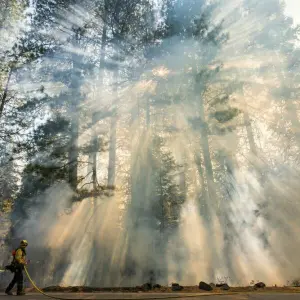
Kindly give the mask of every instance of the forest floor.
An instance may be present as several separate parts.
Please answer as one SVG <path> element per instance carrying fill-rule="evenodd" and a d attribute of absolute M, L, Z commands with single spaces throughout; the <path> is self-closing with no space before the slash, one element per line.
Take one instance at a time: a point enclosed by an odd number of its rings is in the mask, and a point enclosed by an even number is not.
<path fill-rule="evenodd" d="M 180 293 L 175 295 L 180 297 L 179 300 L 191 300 L 190 297 L 193 297 L 193 299 L 198 300 L 209 297 L 210 298 L 206 300 L 296 300 L 300 300 L 300 293 L 281 293 L 283 292 L 273 293 L 262 292 L 254 293 L 249 292 L 247 293 L 241 293 L 233 294 L 229 292 L 225 293 L 210 293 L 204 292 L 202 293 Z M 122 299 L 127 300 L 149 300 L 154 298 L 154 296 L 156 300 L 162 300 L 166 299 L 174 298 L 174 293 L 153 293 L 148 293 L 50 293 L 52 296 L 67 300 L 118 300 Z M 36 293 L 28 293 L 21 298 L 24 300 L 44 300 L 48 299 L 44 295 Z M 8 296 L 3 293 L 0 296 L 0 300 L 8 299 Z"/>
<path fill-rule="evenodd" d="M 208 292 L 204 290 L 200 290 L 198 286 L 184 286 L 181 291 L 172 291 L 171 287 L 162 286 L 162 287 L 149 290 L 145 290 L 144 286 L 132 287 L 109 288 L 76 286 L 70 287 L 51 286 L 43 289 L 44 292 L 76 293 L 111 293 L 150 293 L 148 294 L 157 293 L 170 293 L 174 294 L 181 293 L 214 293 L 214 294 L 218 293 L 222 294 L 231 293 L 300 293 L 300 287 L 275 287 L 255 288 L 251 286 L 247 287 L 232 287 L 227 291 L 222 290 L 216 286 L 212 291 Z M 29 289 L 30 293 L 34 291 L 33 289 Z"/>

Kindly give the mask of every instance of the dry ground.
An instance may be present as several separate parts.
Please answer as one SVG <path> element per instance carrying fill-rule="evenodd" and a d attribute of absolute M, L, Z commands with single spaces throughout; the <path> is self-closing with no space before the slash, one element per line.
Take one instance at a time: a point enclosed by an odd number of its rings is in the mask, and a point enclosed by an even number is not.
<path fill-rule="evenodd" d="M 300 287 L 268 287 L 264 288 L 256 289 L 250 286 L 248 287 L 231 287 L 229 291 L 224 291 L 219 288 L 214 288 L 213 291 L 209 292 L 199 289 L 198 286 L 184 286 L 183 290 L 179 292 L 173 292 L 171 287 L 167 287 L 163 286 L 160 288 L 156 288 L 149 291 L 145 291 L 142 286 L 136 287 L 122 287 L 118 288 L 84 287 L 80 286 L 68 287 L 64 287 L 54 286 L 52 287 L 47 287 L 42 290 L 45 292 L 76 293 L 78 292 L 82 293 L 100 292 L 126 293 L 170 293 L 174 294 L 183 293 L 221 293 L 223 294 L 235 292 L 242 293 L 300 293 Z M 33 292 L 33 289 L 28 290 Z"/>
<path fill-rule="evenodd" d="M 202 293 L 200 294 L 193 293 L 195 294 L 186 293 L 176 294 L 178 296 L 182 296 L 177 300 L 193 300 L 189 297 L 193 296 L 193 299 L 198 300 L 204 300 L 204 298 L 208 300 L 300 300 L 300 293 L 269 293 L 266 292 L 262 293 L 248 293 L 234 294 L 234 295 L 227 293 L 227 295 Z M 66 300 L 122 300 L 120 299 L 129 300 L 149 300 L 155 298 L 160 300 L 167 299 L 173 296 L 174 300 L 174 294 L 164 293 L 96 293 L 52 293 L 52 297 L 53 296 L 59 297 Z M 34 293 L 30 293 L 25 296 L 21 296 L 23 300 L 45 300 L 48 298 L 40 294 Z M 6 300 L 9 298 L 15 299 L 19 296 L 6 296 L 3 292 L 0 296 L 0 300 Z"/>

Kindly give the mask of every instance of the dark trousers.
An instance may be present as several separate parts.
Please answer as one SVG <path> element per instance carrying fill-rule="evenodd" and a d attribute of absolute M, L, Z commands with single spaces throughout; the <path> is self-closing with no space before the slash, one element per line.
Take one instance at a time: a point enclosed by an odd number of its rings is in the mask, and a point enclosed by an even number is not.
<path fill-rule="evenodd" d="M 14 276 L 11 282 L 8 286 L 6 290 L 6 292 L 10 292 L 17 283 L 17 292 L 19 292 L 23 291 L 23 273 L 22 269 L 18 268 L 14 273 Z"/>

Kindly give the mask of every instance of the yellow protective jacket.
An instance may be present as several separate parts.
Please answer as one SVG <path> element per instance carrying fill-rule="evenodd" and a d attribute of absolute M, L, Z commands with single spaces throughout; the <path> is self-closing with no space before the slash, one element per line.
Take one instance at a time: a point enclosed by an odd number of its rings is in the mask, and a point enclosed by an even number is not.
<path fill-rule="evenodd" d="M 26 254 L 25 250 L 20 249 L 22 248 L 17 248 L 19 249 L 16 249 L 14 259 L 15 262 L 22 265 L 25 265 L 26 261 Z"/>

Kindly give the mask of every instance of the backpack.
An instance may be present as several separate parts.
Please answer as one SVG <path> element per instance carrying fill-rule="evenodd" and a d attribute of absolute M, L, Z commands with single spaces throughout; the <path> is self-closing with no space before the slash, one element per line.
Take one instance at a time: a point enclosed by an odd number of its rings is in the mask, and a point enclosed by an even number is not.
<path fill-rule="evenodd" d="M 11 252 L 13 257 L 12 261 L 10 265 L 5 266 L 5 269 L 11 271 L 13 273 L 15 272 L 18 267 L 19 264 L 15 261 L 15 257 L 16 253 L 17 250 L 21 248 L 18 248 L 16 249 Z M 23 250 L 22 250 L 24 255 L 26 255 L 26 252 Z"/>

